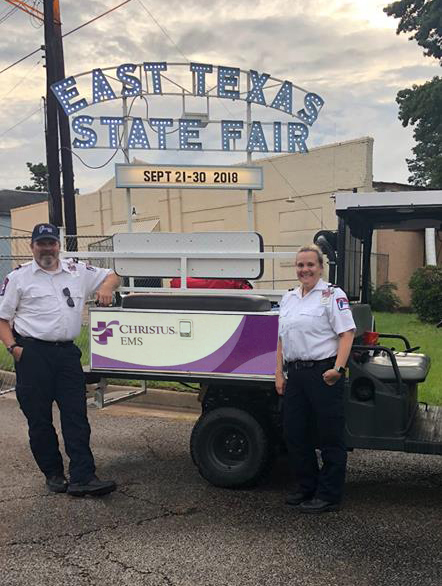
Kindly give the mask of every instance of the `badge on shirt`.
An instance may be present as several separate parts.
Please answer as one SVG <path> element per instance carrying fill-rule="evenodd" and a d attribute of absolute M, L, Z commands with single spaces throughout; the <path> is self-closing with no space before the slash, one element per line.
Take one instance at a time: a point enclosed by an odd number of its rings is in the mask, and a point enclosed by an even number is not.
<path fill-rule="evenodd" d="M 350 307 L 348 299 L 344 297 L 341 297 L 336 299 L 337 305 L 339 310 L 343 310 L 350 309 Z"/>
<path fill-rule="evenodd" d="M 325 289 L 327 290 L 323 290 L 322 293 L 320 303 L 321 305 L 325 305 L 329 304 L 331 297 L 332 293 L 330 289 Z"/>
<path fill-rule="evenodd" d="M 0 292 L 0 296 L 4 296 L 6 290 L 7 284 L 8 286 L 9 281 L 8 277 L 6 277 L 3 282 Z"/>
<path fill-rule="evenodd" d="M 79 271 L 78 273 L 77 263 L 73 260 L 69 261 L 69 262 L 67 267 L 72 277 L 79 277 Z"/>

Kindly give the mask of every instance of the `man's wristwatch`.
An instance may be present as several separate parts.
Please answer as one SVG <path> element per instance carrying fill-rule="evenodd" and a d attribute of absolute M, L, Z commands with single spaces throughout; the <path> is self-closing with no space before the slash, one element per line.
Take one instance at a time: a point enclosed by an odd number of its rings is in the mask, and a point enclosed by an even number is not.
<path fill-rule="evenodd" d="M 20 347 L 19 344 L 15 343 L 11 345 L 6 348 L 8 352 L 12 355 L 13 353 L 13 349 L 16 347 Z"/>
<path fill-rule="evenodd" d="M 339 373 L 339 374 L 344 375 L 346 371 L 345 367 L 339 366 L 341 367 L 334 366 L 334 370 Z"/>

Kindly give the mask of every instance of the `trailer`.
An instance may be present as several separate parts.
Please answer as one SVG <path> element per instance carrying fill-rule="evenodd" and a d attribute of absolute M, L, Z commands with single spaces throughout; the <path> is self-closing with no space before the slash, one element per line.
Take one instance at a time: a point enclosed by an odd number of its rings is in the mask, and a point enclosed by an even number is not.
<path fill-rule="evenodd" d="M 121 307 L 91 308 L 90 313 L 90 376 L 188 382 L 200 383 L 201 414 L 193 429 L 190 440 L 191 456 L 201 475 L 214 486 L 234 488 L 253 486 L 269 471 L 276 456 L 284 449 L 280 415 L 281 403 L 274 386 L 278 329 L 278 303 L 283 291 L 236 292 L 185 290 L 185 276 L 260 279 L 264 260 L 279 253 L 265 253 L 260 235 L 245 233 L 215 233 L 211 235 L 136 235 L 118 235 L 114 248 L 116 272 L 123 275 L 182 276 L 183 290 L 131 292 L 123 297 Z M 373 231 L 382 228 L 417 229 L 442 225 L 441 192 L 399 192 L 395 193 L 339 193 L 335 195 L 338 230 L 334 232 L 319 231 L 315 239 L 328 257 L 330 278 L 348 292 L 357 329 L 345 381 L 346 439 L 349 450 L 360 448 L 442 455 L 442 408 L 420 404 L 418 397 L 418 385 L 426 380 L 430 367 L 430 357 L 419 353 L 401 333 L 378 333 L 378 341 L 368 335 L 375 327 L 369 303 L 370 263 Z M 395 350 L 398 340 L 404 348 Z"/>

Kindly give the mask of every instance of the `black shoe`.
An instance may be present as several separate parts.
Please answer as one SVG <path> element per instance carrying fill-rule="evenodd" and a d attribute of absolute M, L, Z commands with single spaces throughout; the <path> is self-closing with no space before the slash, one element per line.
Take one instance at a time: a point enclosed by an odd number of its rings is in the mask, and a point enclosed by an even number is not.
<path fill-rule="evenodd" d="M 303 513 L 310 514 L 318 514 L 328 512 L 336 511 L 340 510 L 340 503 L 335 503 L 329 502 L 318 498 L 314 498 L 310 500 L 302 503 L 299 507 L 299 511 Z"/>
<path fill-rule="evenodd" d="M 100 480 L 94 475 L 89 482 L 85 483 L 69 483 L 67 490 L 68 494 L 75 496 L 82 497 L 87 495 L 96 496 L 102 496 L 110 493 L 116 490 L 117 485 L 114 481 L 110 480 L 104 481 Z"/>
<path fill-rule="evenodd" d="M 298 490 L 299 491 L 295 491 L 289 492 L 285 501 L 286 504 L 292 506 L 297 506 L 304 502 L 308 501 L 313 497 L 311 496 L 313 495 L 304 493 Z"/>
<path fill-rule="evenodd" d="M 64 474 L 54 474 L 46 477 L 46 484 L 48 488 L 51 492 L 60 493 L 64 493 L 67 491 L 68 485 L 67 479 L 65 478 Z"/>

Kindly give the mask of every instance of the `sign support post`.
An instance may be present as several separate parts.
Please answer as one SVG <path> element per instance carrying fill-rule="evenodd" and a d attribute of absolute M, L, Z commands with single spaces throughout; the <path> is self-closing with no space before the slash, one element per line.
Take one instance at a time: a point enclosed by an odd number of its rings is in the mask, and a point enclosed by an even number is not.
<path fill-rule="evenodd" d="M 247 222 L 249 232 L 254 232 L 255 228 L 253 202 L 253 190 L 249 189 L 247 191 L 247 212 L 248 224 Z M 246 111 L 246 115 L 247 135 L 250 136 L 251 122 L 251 102 L 247 100 Z M 247 148 L 247 165 L 251 165 L 252 159 L 252 155 L 251 151 Z M 250 89 L 250 73 L 247 77 L 247 92 L 249 95 Z"/>
<path fill-rule="evenodd" d="M 123 105 L 123 117 L 124 121 L 123 130 L 123 151 L 126 163 L 130 164 L 129 152 L 128 137 L 128 119 L 127 98 L 125 95 L 122 99 Z M 132 212 L 131 191 L 130 187 L 126 187 L 127 218 L 127 222 L 128 232 L 132 232 Z"/>

